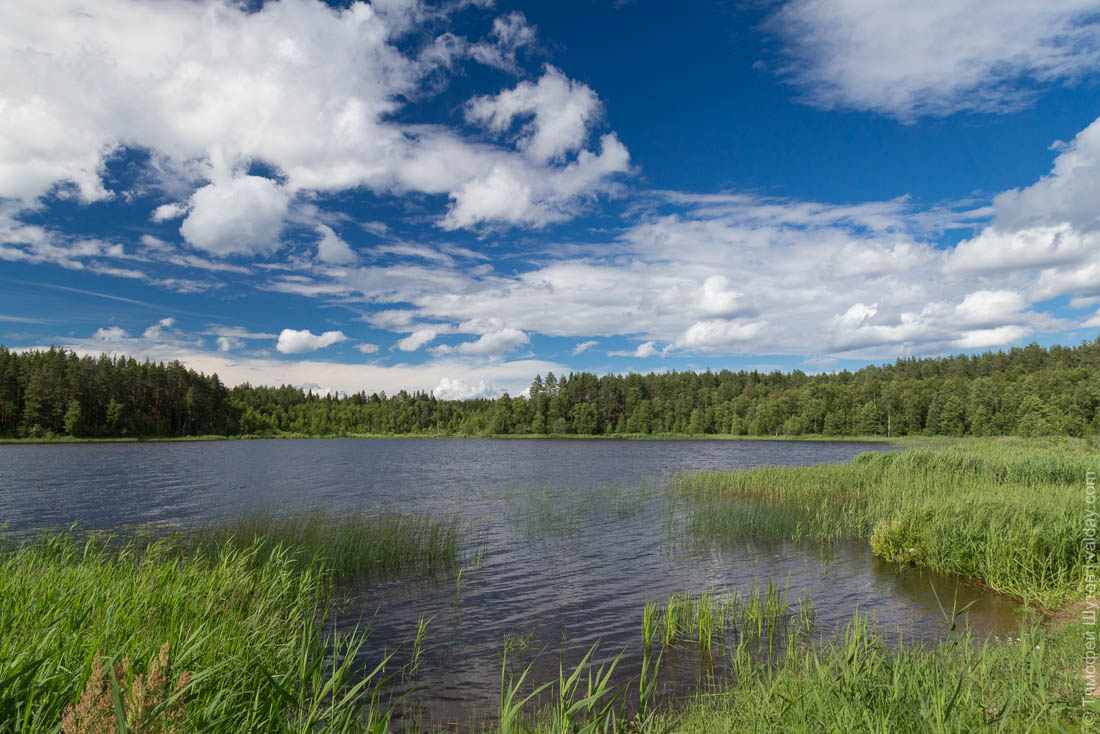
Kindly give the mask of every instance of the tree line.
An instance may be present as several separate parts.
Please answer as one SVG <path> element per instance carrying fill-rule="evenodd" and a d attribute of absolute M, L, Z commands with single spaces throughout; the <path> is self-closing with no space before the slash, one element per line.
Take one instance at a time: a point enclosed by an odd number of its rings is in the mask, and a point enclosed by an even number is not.
<path fill-rule="evenodd" d="M 64 349 L 17 352 L 0 346 L 0 436 L 29 438 L 74 437 L 179 437 L 201 435 L 491 435 L 514 434 L 597 435 L 684 434 L 875 436 L 934 435 L 1084 435 L 1100 434 L 1100 337 L 1076 347 L 1030 345 L 1012 350 L 936 358 L 902 358 L 891 364 L 813 375 L 802 372 L 719 371 L 597 375 L 585 372 L 537 375 L 523 396 L 443 401 L 426 392 L 320 394 L 294 387 L 226 386 L 217 377 L 190 370 L 179 362 L 156 363 L 124 357 L 83 357 Z"/>

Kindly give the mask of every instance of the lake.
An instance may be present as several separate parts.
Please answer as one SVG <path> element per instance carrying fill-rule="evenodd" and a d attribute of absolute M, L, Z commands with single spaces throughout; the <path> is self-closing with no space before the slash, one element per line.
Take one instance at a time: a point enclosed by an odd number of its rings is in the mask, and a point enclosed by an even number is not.
<path fill-rule="evenodd" d="M 714 588 L 747 591 L 752 583 L 789 585 L 791 600 L 805 591 L 813 601 L 819 634 L 828 635 L 857 611 L 873 614 L 884 633 L 901 630 L 912 640 L 943 636 L 946 627 L 931 585 L 950 603 L 957 586 L 959 605 L 974 601 L 968 621 L 980 633 L 1008 634 L 1017 628 L 1016 605 L 1010 600 L 944 576 L 896 568 L 874 558 L 863 541 L 830 545 L 748 542 L 724 546 L 687 542 L 678 533 L 678 507 L 661 489 L 662 480 L 677 472 L 847 461 L 862 452 L 892 450 L 888 445 L 841 442 L 687 440 L 329 439 L 110 444 L 0 445 L 0 522 L 17 534 L 41 528 L 110 528 L 140 524 L 192 524 L 262 510 L 323 509 L 369 511 L 385 508 L 455 514 L 473 526 L 474 548 L 460 576 L 393 580 L 339 590 L 340 602 L 331 621 L 339 629 L 370 623 L 371 660 L 396 649 L 390 668 L 399 669 L 421 618 L 432 618 L 423 659 L 416 678 L 400 684 L 404 715 L 440 725 L 491 715 L 498 697 L 502 648 L 508 642 L 517 671 L 532 663 L 536 680 L 556 678 L 559 658 L 574 664 L 594 642 L 600 642 L 599 661 L 609 661 L 626 648 L 619 668 L 625 680 L 641 666 L 641 619 L 644 602 Z M 696 651 L 681 650 L 667 656 L 660 670 L 669 692 L 693 685 L 704 668 Z"/>

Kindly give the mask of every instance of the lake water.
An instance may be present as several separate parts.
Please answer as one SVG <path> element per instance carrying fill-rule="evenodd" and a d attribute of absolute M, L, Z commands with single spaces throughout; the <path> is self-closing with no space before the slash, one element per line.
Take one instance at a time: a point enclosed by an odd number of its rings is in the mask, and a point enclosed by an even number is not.
<path fill-rule="evenodd" d="M 373 658 L 397 649 L 390 669 L 399 668 L 421 617 L 433 618 L 417 677 L 403 684 L 405 714 L 440 725 L 491 715 L 499 691 L 501 652 L 506 640 L 515 645 L 514 665 L 533 664 L 535 679 L 556 677 L 559 657 L 573 664 L 598 640 L 603 662 L 626 650 L 619 667 L 625 679 L 641 665 L 641 615 L 645 601 L 714 588 L 746 591 L 753 582 L 789 584 L 791 600 L 806 591 L 814 603 L 819 633 L 827 634 L 859 612 L 873 614 L 883 632 L 902 630 L 908 639 L 942 637 L 945 625 L 931 585 L 950 601 L 958 586 L 959 605 L 975 600 L 969 623 L 981 633 L 1009 634 L 1017 625 L 1014 602 L 946 577 L 895 568 L 872 557 L 866 543 L 841 543 L 823 548 L 805 544 L 747 542 L 729 547 L 685 543 L 677 536 L 676 509 L 661 490 L 661 481 L 676 472 L 845 461 L 864 451 L 890 450 L 886 445 L 843 442 L 440 439 L 350 439 L 0 446 L 0 520 L 12 532 L 65 527 L 106 528 L 137 524 L 191 523 L 234 516 L 259 509 L 279 511 L 306 508 L 371 511 L 384 508 L 451 513 L 476 527 L 477 554 L 458 578 L 403 579 L 343 590 L 334 625 L 345 629 L 369 620 Z M 701 669 L 697 651 L 683 650 L 664 659 L 661 673 L 671 691 L 689 684 Z"/>

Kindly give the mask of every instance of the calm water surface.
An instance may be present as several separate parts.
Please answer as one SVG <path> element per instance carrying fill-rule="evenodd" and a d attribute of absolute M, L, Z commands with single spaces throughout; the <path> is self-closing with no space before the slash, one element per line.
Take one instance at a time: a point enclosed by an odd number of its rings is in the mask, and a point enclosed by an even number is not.
<path fill-rule="evenodd" d="M 442 725 L 492 714 L 499 688 L 501 651 L 506 639 L 518 645 L 516 665 L 534 664 L 537 679 L 556 677 L 559 657 L 573 663 L 598 640 L 603 661 L 627 649 L 620 666 L 624 678 L 637 671 L 641 658 L 641 611 L 645 601 L 713 588 L 747 591 L 752 582 L 789 584 L 791 600 L 804 591 L 813 599 L 819 631 L 826 634 L 848 621 L 857 610 L 875 616 L 882 630 L 916 638 L 942 637 L 945 626 L 931 586 L 950 599 L 958 585 L 954 579 L 891 567 L 873 558 L 864 542 L 829 546 L 747 543 L 730 547 L 700 547 L 676 537 L 676 509 L 660 489 L 661 480 L 676 472 L 845 461 L 864 451 L 890 450 L 882 444 L 762 441 L 643 441 L 444 439 L 352 439 L 0 446 L 0 520 L 12 531 L 67 527 L 77 521 L 86 529 L 148 523 L 190 523 L 228 517 L 258 509 L 316 508 L 358 510 L 393 508 L 458 514 L 476 527 L 478 553 L 457 578 L 399 580 L 344 590 L 334 623 L 343 629 L 369 621 L 374 657 L 397 649 L 391 668 L 399 667 L 421 616 L 433 618 L 419 675 L 404 685 L 406 714 Z M 978 632 L 1007 634 L 1017 626 L 1013 602 L 964 584 L 958 588 L 959 605 L 977 600 L 968 617 Z M 674 690 L 700 674 L 698 654 L 686 648 L 662 661 L 662 675 Z"/>

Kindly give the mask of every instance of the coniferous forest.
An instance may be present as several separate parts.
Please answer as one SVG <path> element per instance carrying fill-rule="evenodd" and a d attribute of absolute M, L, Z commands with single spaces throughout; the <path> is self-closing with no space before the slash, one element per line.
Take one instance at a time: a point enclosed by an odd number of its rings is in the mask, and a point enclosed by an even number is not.
<path fill-rule="evenodd" d="M 318 395 L 293 387 L 225 386 L 216 375 L 202 375 L 176 362 L 164 364 L 126 358 L 82 357 L 63 349 L 20 352 L 0 347 L 0 436 L 9 438 L 96 437 L 180 437 L 204 435 L 474 435 L 539 434 L 572 435 L 684 434 L 871 436 L 940 435 L 1059 435 L 1082 436 L 1100 433 L 1100 338 L 1074 347 L 1036 345 L 971 356 L 898 360 L 893 364 L 825 374 L 743 371 L 678 372 L 597 376 L 589 373 L 536 375 L 526 396 L 441 401 L 424 392 Z"/>

